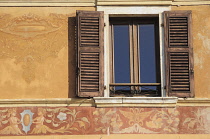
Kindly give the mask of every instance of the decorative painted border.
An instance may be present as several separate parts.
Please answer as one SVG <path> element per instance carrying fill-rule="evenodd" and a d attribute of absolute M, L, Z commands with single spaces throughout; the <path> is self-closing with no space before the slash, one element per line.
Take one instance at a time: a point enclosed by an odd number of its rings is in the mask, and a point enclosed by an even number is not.
<path fill-rule="evenodd" d="M 210 134 L 210 107 L 187 107 L 165 108 L 158 108 L 128 107 L 122 108 L 118 107 L 110 108 L 81 107 L 67 107 L 69 106 L 61 107 L 37 107 L 6 107 L 0 108 L 0 136 L 23 136 L 46 135 L 81 135 L 104 134 Z"/>

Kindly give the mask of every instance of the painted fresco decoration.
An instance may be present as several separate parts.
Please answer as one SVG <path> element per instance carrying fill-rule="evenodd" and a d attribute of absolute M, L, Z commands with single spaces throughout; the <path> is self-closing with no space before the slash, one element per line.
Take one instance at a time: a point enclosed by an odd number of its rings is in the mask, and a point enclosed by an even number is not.
<path fill-rule="evenodd" d="M 76 111 L 75 109 L 61 108 L 38 108 L 35 114 L 28 109 L 17 115 L 16 108 L 13 108 L 9 109 L 1 110 L 1 127 L 0 134 L 4 135 L 11 135 L 32 134 L 40 134 L 61 133 L 71 133 L 74 131 L 79 131 L 80 128 L 83 128 L 85 130 L 90 126 L 90 122 L 89 121 L 86 117 L 78 117 L 78 114 L 82 111 Z M 20 119 L 19 117 L 21 117 L 21 121 Z M 22 123 L 22 127 L 20 126 Z M 35 117 L 32 116 L 35 115 Z M 4 126 L 2 125 L 5 124 Z"/>
<path fill-rule="evenodd" d="M 30 127 L 32 123 L 33 118 L 33 114 L 35 113 L 33 113 L 29 110 L 24 110 L 21 114 L 20 112 L 21 118 L 21 123 L 23 128 L 21 129 L 27 134 L 28 131 L 30 131 Z"/>
<path fill-rule="evenodd" d="M 210 132 L 209 126 L 210 126 L 210 107 L 189 107 L 167 108 L 106 108 L 84 107 L 13 107 L 15 108 L 9 107 L 10 108 L 3 107 L 5 108 L 0 108 L 0 136 L 11 136 L 48 135 L 74 135 L 97 134 L 193 134 L 197 133 L 202 134 L 209 134 Z"/>
<path fill-rule="evenodd" d="M 210 132 L 210 108 L 206 108 L 202 109 L 201 108 L 196 111 L 191 111 L 192 114 L 193 112 L 194 117 L 189 117 L 184 120 L 183 125 L 186 126 L 187 126 L 188 130 L 196 130 L 197 133 L 204 133 L 202 132 L 209 134 Z"/>
<path fill-rule="evenodd" d="M 51 133 L 66 133 L 64 132 L 70 133 L 73 131 L 79 131 L 79 128 L 87 128 L 90 123 L 86 117 L 80 117 L 76 116 L 81 112 L 79 111 L 74 110 L 76 109 L 71 110 L 67 108 L 57 108 L 53 109 L 49 108 L 45 109 L 41 108 L 38 108 L 38 115 L 33 121 L 33 122 L 35 125 L 35 126 L 31 132 L 30 133 L 30 134 Z M 78 127 L 73 127 L 74 124 L 78 123 Z"/>
<path fill-rule="evenodd" d="M 146 126 L 154 129 L 163 129 L 163 131 L 170 133 L 177 133 L 179 128 L 178 127 L 180 121 L 178 116 L 179 116 L 180 113 L 176 109 L 170 108 L 168 109 L 167 109 L 160 111 L 155 111 L 155 113 L 149 118 L 150 120 L 146 122 Z"/>
<path fill-rule="evenodd" d="M 20 119 L 17 116 L 16 108 L 11 108 L 5 111 L 8 113 L 2 117 L 6 117 L 8 118 L 1 122 L 4 124 L 7 124 L 7 126 L 1 130 L 0 129 L 0 134 L 5 134 L 18 135 L 23 134 L 23 133 L 20 128 L 19 126 L 21 123 Z"/>
<path fill-rule="evenodd" d="M 124 111 L 120 110 L 120 113 L 124 116 L 129 119 L 129 120 L 128 124 L 131 125 L 138 124 L 142 126 L 143 124 L 143 120 L 150 115 L 153 111 L 144 111 L 144 108 L 139 108 L 141 109 L 137 108 L 131 108 L 130 111 Z"/>
<path fill-rule="evenodd" d="M 116 110 L 101 108 L 102 109 L 98 109 L 93 112 L 94 117 L 95 115 L 94 122 L 96 126 L 97 124 L 97 126 L 94 131 L 94 132 L 98 133 L 97 132 L 107 133 L 109 134 L 111 132 L 118 132 L 123 124 L 123 122 L 120 117 L 119 114 L 116 113 Z"/>
<path fill-rule="evenodd" d="M 64 14 L 64 15 L 52 13 L 46 16 L 40 16 L 33 13 L 26 13 L 21 16 L 15 17 L 9 14 L 0 15 L 0 33 L 1 37 L 0 46 L 1 44 L 0 53 L 0 59 L 14 59 L 15 64 L 20 64 L 23 70 L 22 74 L 22 78 L 29 84 L 36 79 L 36 66 L 40 63 L 44 62 L 47 58 L 56 58 L 61 50 L 66 47 L 67 49 L 68 43 L 65 37 L 62 36 L 68 36 L 68 19 L 69 15 Z"/>
<path fill-rule="evenodd" d="M 59 28 L 62 26 L 57 26 L 45 19 L 40 17 L 37 15 L 30 13 L 26 14 L 22 15 L 24 16 L 18 17 L 17 17 L 13 19 L 4 27 L 0 29 L 0 31 L 10 34 L 11 34 L 23 37 L 23 38 L 28 39 L 34 37 L 38 35 L 40 35 L 53 32 L 59 30 Z"/>
<path fill-rule="evenodd" d="M 144 121 L 148 116 L 149 118 L 152 112 L 153 114 L 154 110 L 149 111 L 145 111 L 145 109 L 143 108 L 132 108 L 128 111 L 119 110 L 121 114 L 128 119 L 129 119 L 128 123 L 129 127 L 124 129 L 118 133 L 157 133 L 153 131 L 145 128 L 143 127 L 144 125 Z"/>

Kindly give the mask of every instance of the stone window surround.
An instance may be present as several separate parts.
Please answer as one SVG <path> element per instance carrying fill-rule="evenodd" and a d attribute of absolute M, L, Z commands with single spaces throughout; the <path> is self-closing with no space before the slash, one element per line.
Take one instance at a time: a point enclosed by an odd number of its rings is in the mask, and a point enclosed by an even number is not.
<path fill-rule="evenodd" d="M 105 63 L 104 68 L 105 66 L 104 73 L 104 81 L 106 88 L 104 92 L 104 97 L 96 97 L 94 98 L 95 102 L 99 105 L 104 105 L 109 106 L 113 104 L 130 104 L 128 105 L 147 104 L 176 104 L 178 99 L 176 98 L 178 97 L 166 97 L 165 89 L 164 88 L 165 84 L 164 69 L 164 43 L 163 45 L 164 40 L 163 27 L 161 26 L 163 23 L 163 18 L 162 13 L 165 11 L 170 11 L 170 6 L 123 6 L 125 7 L 119 6 L 111 6 L 113 7 L 107 6 L 97 6 L 97 11 L 104 11 L 104 20 L 105 24 L 104 33 L 104 47 L 104 57 Z M 109 29 L 109 17 L 111 16 L 115 17 L 126 16 L 132 17 L 145 16 L 158 16 L 159 18 L 159 26 L 160 46 L 160 55 L 161 79 L 161 96 L 163 97 L 109 97 L 109 87 L 110 75 L 109 68 L 110 70 L 109 63 L 110 59 L 109 58 L 110 41 L 109 38 L 110 34 Z"/>

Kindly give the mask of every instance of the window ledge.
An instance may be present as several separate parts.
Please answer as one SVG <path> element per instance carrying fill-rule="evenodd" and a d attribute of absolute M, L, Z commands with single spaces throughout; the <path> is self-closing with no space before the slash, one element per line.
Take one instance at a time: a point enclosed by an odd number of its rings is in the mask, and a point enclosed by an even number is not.
<path fill-rule="evenodd" d="M 177 103 L 178 99 L 177 97 L 94 97 L 96 107 L 175 107 Z"/>
<path fill-rule="evenodd" d="M 0 99 L 0 107 L 14 107 L 31 106 L 90 106 L 95 106 L 93 99 L 79 98 L 58 98 L 56 99 Z"/>
<path fill-rule="evenodd" d="M 210 98 L 179 98 L 178 101 L 177 105 L 180 106 L 210 106 Z"/>
<path fill-rule="evenodd" d="M 47 99 L 0 99 L 0 107 L 14 107 L 33 106 L 75 106 L 100 107 L 166 107 L 187 106 L 210 106 L 210 98 L 187 98 L 167 97 L 94 97 L 93 99 L 81 98 L 67 98 Z"/>

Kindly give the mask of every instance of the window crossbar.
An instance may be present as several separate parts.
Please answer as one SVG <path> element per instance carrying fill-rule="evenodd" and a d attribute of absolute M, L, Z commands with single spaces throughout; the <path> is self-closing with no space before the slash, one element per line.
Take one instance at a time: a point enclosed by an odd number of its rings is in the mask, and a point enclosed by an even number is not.
<path fill-rule="evenodd" d="M 110 86 L 159 86 L 162 84 L 158 83 L 110 83 Z"/>

